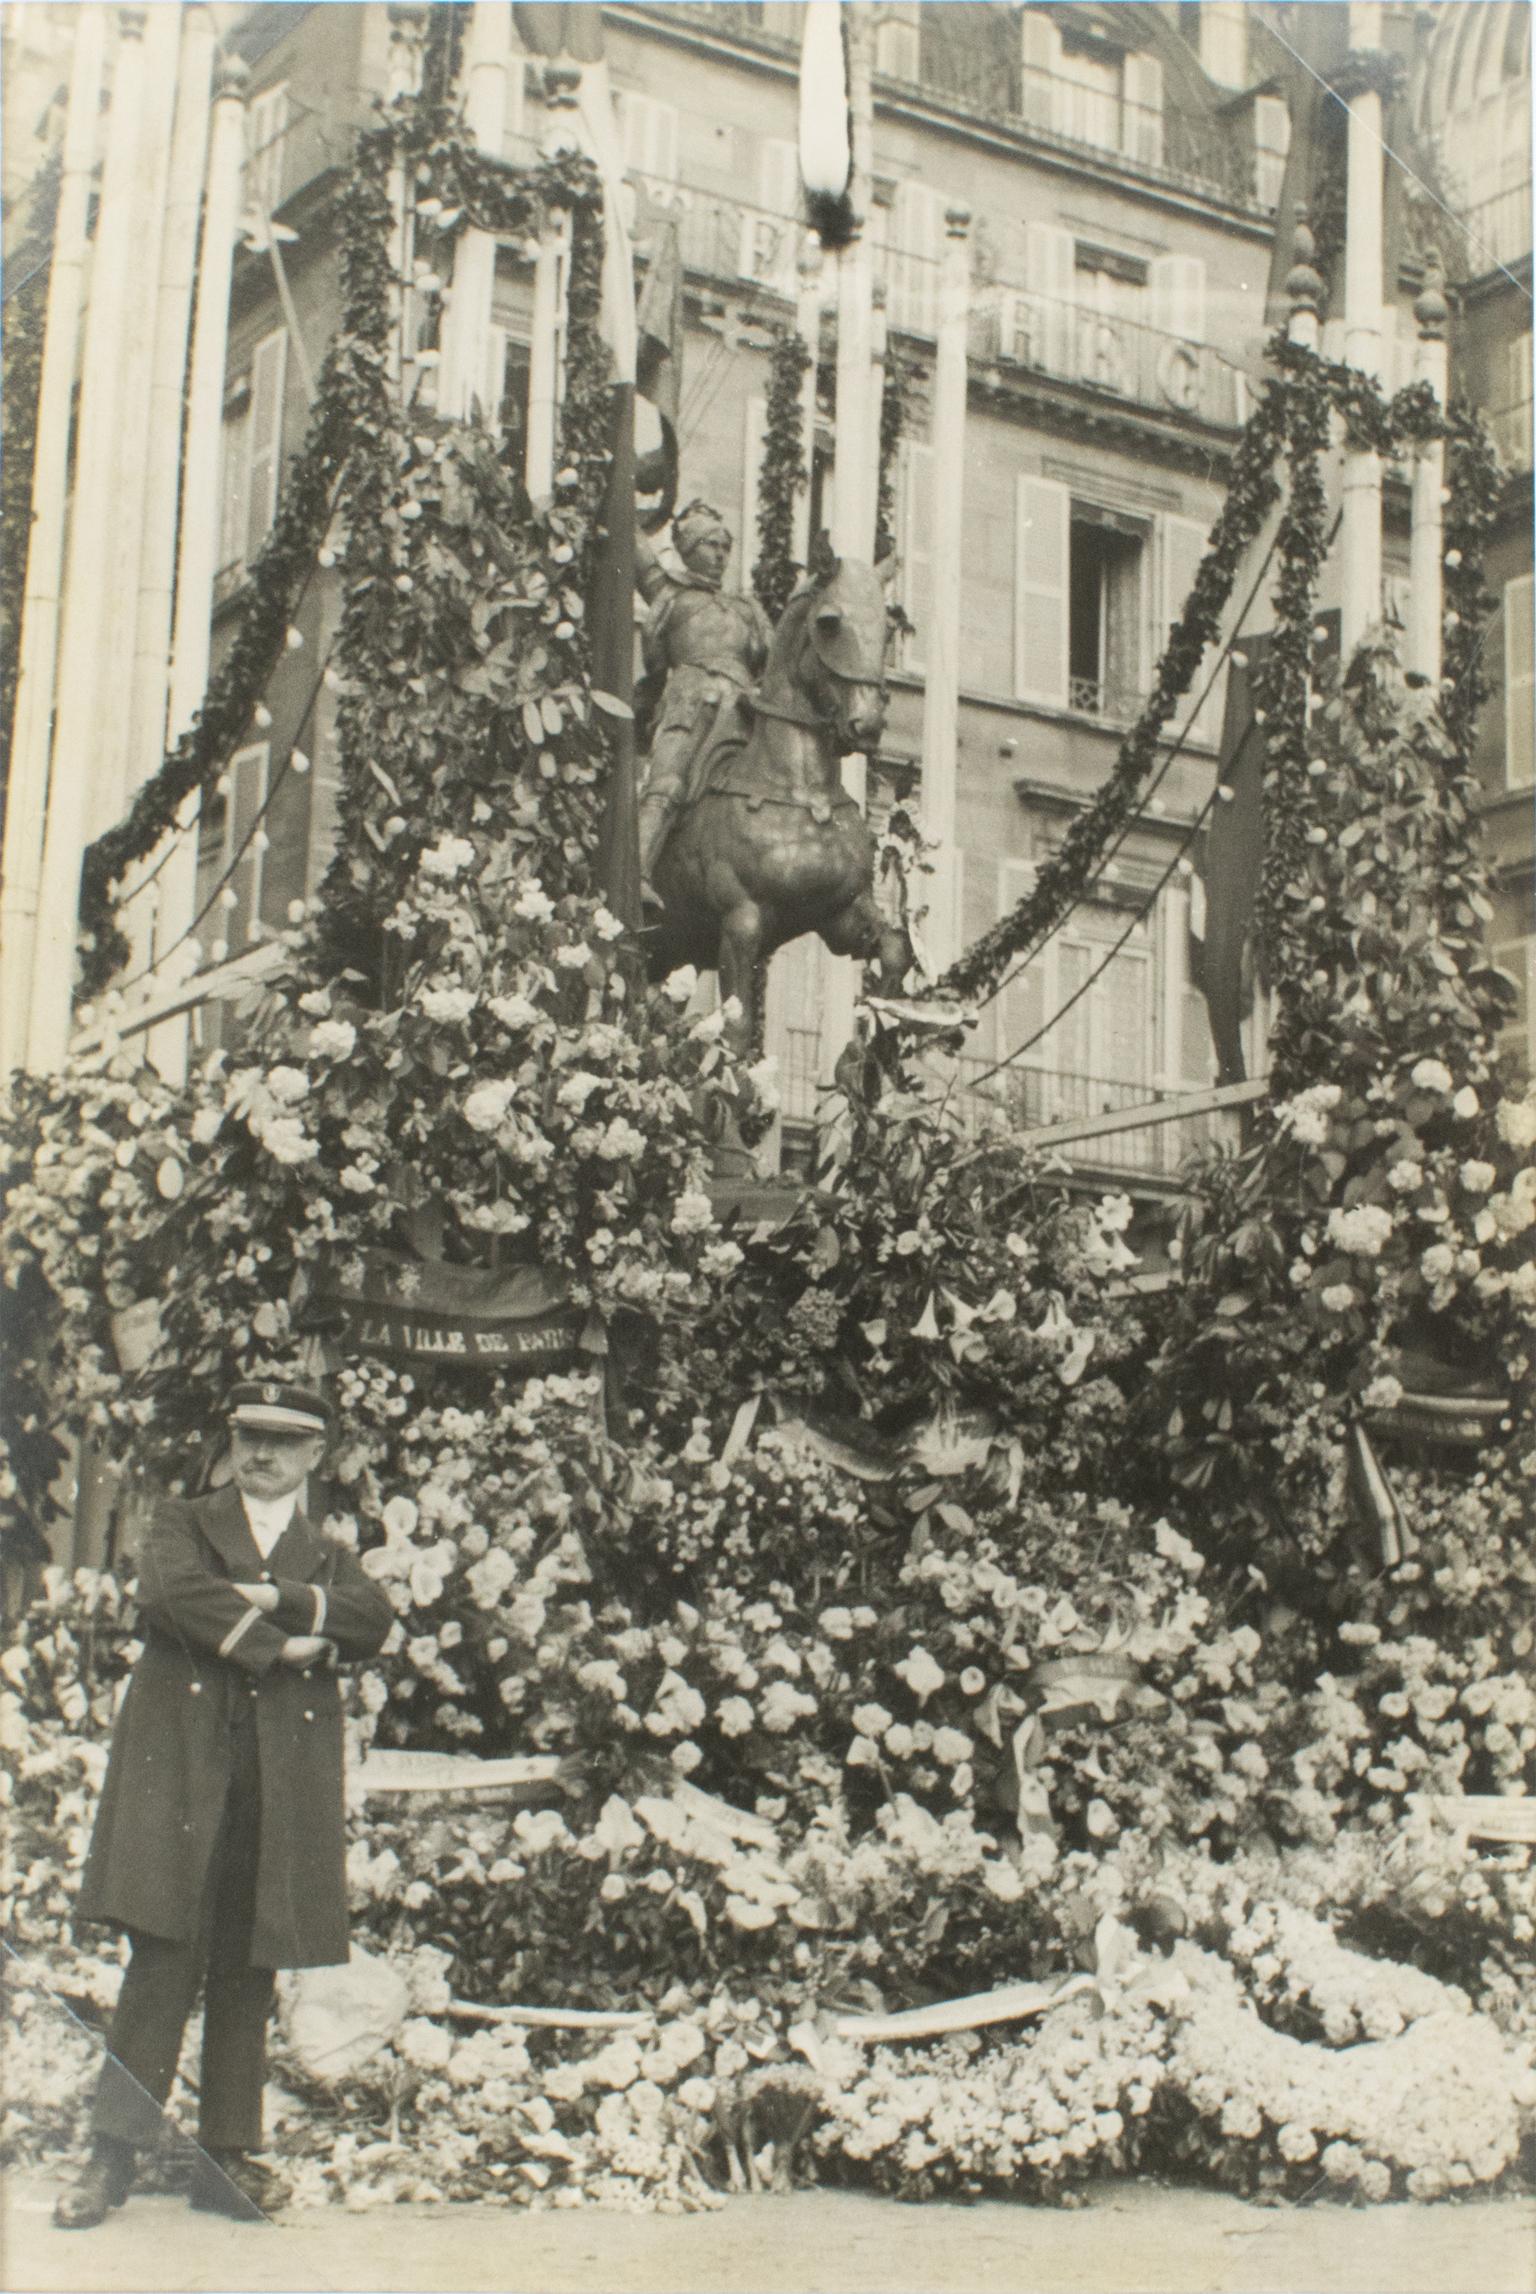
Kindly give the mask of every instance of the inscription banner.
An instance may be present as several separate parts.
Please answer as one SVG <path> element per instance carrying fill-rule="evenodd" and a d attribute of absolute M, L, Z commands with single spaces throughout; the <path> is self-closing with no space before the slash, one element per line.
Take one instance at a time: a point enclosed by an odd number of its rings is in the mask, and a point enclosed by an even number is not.
<path fill-rule="evenodd" d="M 459 1360 L 467 1365 L 512 1366 L 528 1371 L 570 1366 L 580 1354 L 600 1355 L 607 1350 L 600 1321 L 570 1304 L 564 1279 L 540 1267 L 485 1269 L 410 1258 L 376 1249 L 364 1249 L 332 1265 L 316 1292 L 322 1306 L 346 1319 L 353 1342 L 367 1352 L 415 1360 Z"/>

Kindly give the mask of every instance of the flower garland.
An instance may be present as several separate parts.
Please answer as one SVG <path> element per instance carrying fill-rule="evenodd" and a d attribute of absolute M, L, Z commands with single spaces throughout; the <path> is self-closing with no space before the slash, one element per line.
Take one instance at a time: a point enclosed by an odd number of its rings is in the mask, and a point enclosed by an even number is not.
<path fill-rule="evenodd" d="M 892 352 L 886 356 L 880 418 L 875 549 L 876 561 L 896 547 L 897 515 L 897 492 L 902 441 L 910 425 L 911 404 L 922 369 Z"/>
<path fill-rule="evenodd" d="M 787 605 L 801 572 L 793 553 L 796 498 L 810 482 L 802 403 L 802 380 L 812 361 L 809 347 L 796 331 L 780 334 L 771 353 L 762 460 L 758 483 L 760 554 L 752 570 L 752 589 L 772 620 L 777 621 Z"/>
<path fill-rule="evenodd" d="M 253 565 L 232 642 L 214 676 L 194 724 L 139 792 L 125 818 L 86 851 L 81 878 L 82 995 L 99 994 L 128 955 L 127 941 L 112 911 L 125 872 L 173 831 L 186 798 L 211 786 L 245 729 L 285 645 L 298 597 L 313 568 L 345 483 L 345 510 L 356 553 L 367 554 L 357 526 L 381 502 L 379 467 L 394 420 L 384 371 L 393 274 L 388 253 L 388 172 L 399 157 L 409 164 L 423 199 L 430 184 L 442 187 L 435 216 L 446 243 L 472 219 L 509 236 L 527 235 L 551 207 L 565 207 L 574 215 L 567 445 L 591 480 L 597 459 L 604 354 L 595 327 L 601 191 L 593 168 L 580 157 L 561 157 L 527 173 L 514 173 L 475 149 L 442 107 L 415 105 L 361 138 L 338 204 L 342 282 L 342 324 L 321 371 L 306 436 L 285 476 L 272 529 Z"/>
<path fill-rule="evenodd" d="M 1290 790 L 1304 756 L 1306 697 L 1312 663 L 1312 602 L 1329 538 L 1320 461 L 1330 412 L 1340 413 L 1351 442 L 1382 452 L 1439 436 L 1451 438 L 1448 585 L 1447 708 L 1460 754 L 1467 755 L 1477 706 L 1468 696 L 1486 603 L 1480 566 L 1498 494 L 1497 464 L 1480 419 L 1456 409 L 1442 416 L 1425 385 L 1412 385 L 1387 400 L 1369 378 L 1279 337 L 1269 347 L 1281 375 L 1269 384 L 1239 443 L 1229 491 L 1140 717 L 1121 745 L 1114 767 L 1091 804 L 1080 812 L 1020 903 L 963 953 L 926 995 L 972 999 L 993 994 L 1010 966 L 1027 957 L 1088 892 L 1103 853 L 1128 828 L 1154 766 L 1165 729 L 1218 632 L 1244 554 L 1279 495 L 1278 458 L 1287 457 L 1292 497 L 1280 539 L 1283 566 L 1274 641 L 1260 687 L 1265 716 L 1276 712 L 1270 753 Z M 1272 963 L 1278 944 L 1284 883 L 1290 880 L 1294 838 L 1272 839 L 1261 906 L 1261 929 Z M 1293 830 L 1296 822 L 1283 803 L 1274 811 Z"/>
<path fill-rule="evenodd" d="M 0 394 L 0 534 L 4 534 L 13 575 L 0 610 L 0 733 L 9 749 L 20 663 L 21 603 L 31 521 L 31 496 L 48 293 L 61 166 L 60 154 L 51 154 L 31 195 L 35 217 L 25 240 L 16 246 L 6 265 L 17 281 L 6 307 L 3 334 L 3 390 Z M 6 791 L 0 786 L 0 823 L 3 827 Z"/>

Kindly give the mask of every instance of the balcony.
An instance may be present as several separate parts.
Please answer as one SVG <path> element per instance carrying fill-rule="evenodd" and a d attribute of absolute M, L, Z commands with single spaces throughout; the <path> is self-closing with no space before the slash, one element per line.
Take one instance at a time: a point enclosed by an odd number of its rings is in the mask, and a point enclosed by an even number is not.
<path fill-rule="evenodd" d="M 1019 289 L 996 286 L 985 290 L 972 314 L 970 356 L 983 365 L 1023 369 L 1085 387 L 1104 398 L 1229 429 L 1240 428 L 1247 415 L 1247 383 L 1242 370 L 1208 345 L 1180 338 L 1130 318 Z"/>
<path fill-rule="evenodd" d="M 1111 1114 L 1173 1096 L 1142 1081 L 1128 1081 L 1022 1066 L 986 1075 L 993 1062 L 977 1054 L 960 1058 L 959 1110 L 969 1130 L 1002 1127 L 1024 1134 L 1055 1123 Z M 1219 1143 L 1234 1144 L 1238 1135 L 1238 1118 L 1228 1109 L 1073 1142 L 1059 1151 L 1076 1167 L 1168 1181 L 1177 1177 L 1188 1155 Z"/>
<path fill-rule="evenodd" d="M 1467 279 L 1479 278 L 1500 265 L 1514 265 L 1531 253 L 1533 233 L 1532 185 L 1529 179 L 1467 209 L 1463 217 L 1463 264 Z"/>

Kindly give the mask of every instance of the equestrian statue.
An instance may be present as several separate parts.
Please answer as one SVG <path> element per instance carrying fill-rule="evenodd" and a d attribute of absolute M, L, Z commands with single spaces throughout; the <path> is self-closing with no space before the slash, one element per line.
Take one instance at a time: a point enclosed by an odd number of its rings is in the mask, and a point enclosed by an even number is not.
<path fill-rule="evenodd" d="M 890 616 L 885 575 L 816 541 L 808 571 L 775 629 L 755 602 L 720 588 L 732 540 L 719 513 L 696 501 L 674 520 L 674 539 L 686 572 L 673 575 L 647 550 L 638 577 L 653 612 L 644 640 L 646 674 L 639 695 L 642 728 L 649 708 L 655 727 L 640 816 L 647 966 L 658 979 L 685 963 L 718 971 L 722 997 L 740 1003 L 739 1043 L 760 1045 L 766 963 L 781 945 L 814 930 L 834 954 L 880 961 L 884 983 L 896 988 L 911 958 L 906 932 L 883 917 L 874 897 L 875 844 L 860 808 L 842 786 L 840 759 L 876 747 L 884 729 Z"/>

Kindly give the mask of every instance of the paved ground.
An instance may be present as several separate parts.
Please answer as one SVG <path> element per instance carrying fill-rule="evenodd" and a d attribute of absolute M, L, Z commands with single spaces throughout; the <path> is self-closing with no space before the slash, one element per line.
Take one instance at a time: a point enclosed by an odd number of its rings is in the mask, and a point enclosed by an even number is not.
<path fill-rule="evenodd" d="M 734 2200 L 719 2213 L 673 2218 L 568 2213 L 516 2214 L 470 2206 L 288 2215 L 273 2227 L 222 2225 L 168 2198 L 136 2198 L 101 2231 L 57 2233 L 48 2219 L 57 2184 L 18 2175 L 6 2194 L 3 2284 L 8 2294 L 314 2294 L 690 2294 L 1536 2294 L 1536 2203 L 1514 2199 L 1427 2207 L 1260 2209 L 1220 2195 L 1133 2184 L 1103 2186 L 1081 2212 L 996 2205 L 907 2207 L 890 2200 L 829 2191 Z"/>

